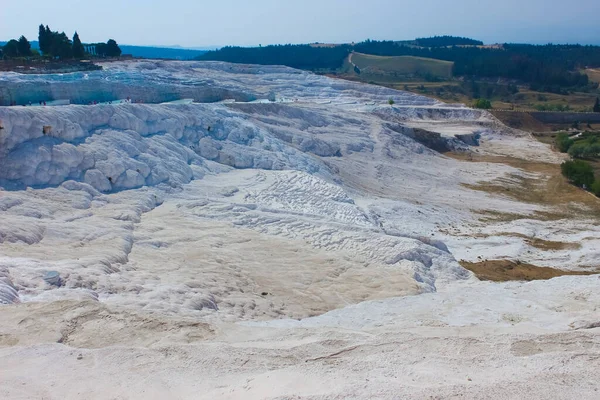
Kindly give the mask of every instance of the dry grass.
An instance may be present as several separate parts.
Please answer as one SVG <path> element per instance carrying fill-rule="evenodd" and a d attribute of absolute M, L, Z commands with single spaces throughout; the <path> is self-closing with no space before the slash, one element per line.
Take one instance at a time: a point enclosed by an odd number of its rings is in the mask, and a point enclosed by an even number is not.
<path fill-rule="evenodd" d="M 473 162 L 502 163 L 519 169 L 528 174 L 522 175 L 515 174 L 487 182 L 480 182 L 473 185 L 465 184 L 469 189 L 483 191 L 495 195 L 505 196 L 518 201 L 546 207 L 546 211 L 537 213 L 532 216 L 528 216 L 487 211 L 484 215 L 496 220 L 502 220 L 509 221 L 526 217 L 543 220 L 555 220 L 567 218 L 594 218 L 600 220 L 600 200 L 587 192 L 568 183 L 561 173 L 559 165 L 541 162 L 524 160 L 510 157 L 504 157 L 459 153 L 448 153 L 447 155 L 453 158 Z"/>
<path fill-rule="evenodd" d="M 514 237 L 524 239 L 525 243 L 540 250 L 545 251 L 577 250 L 581 248 L 581 243 L 551 241 L 529 236 L 515 232 L 505 232 L 485 234 L 484 233 L 464 234 L 458 234 L 445 229 L 440 229 L 440 232 L 449 235 L 482 239 L 499 236 L 504 237 Z M 511 217 L 512 219 L 523 216 L 513 214 Z M 595 240 L 595 238 L 586 238 L 583 240 Z M 496 220 L 491 221 L 496 223 Z"/>
<path fill-rule="evenodd" d="M 531 132 L 548 132 L 552 130 L 552 128 L 549 124 L 545 124 L 536 119 L 528 113 L 521 112 L 507 111 L 490 110 L 491 113 L 503 123 L 508 126 L 513 128 Z M 500 106 L 503 108 L 508 108 L 508 106 Z M 498 105 L 494 105 L 494 107 L 498 107 Z"/>
<path fill-rule="evenodd" d="M 459 261 L 464 268 L 473 272 L 478 278 L 482 280 L 498 282 L 513 281 L 523 281 L 544 280 L 567 275 L 595 275 L 600 273 L 598 270 L 590 271 L 566 271 L 548 267 L 542 267 L 510 260 L 488 260 L 474 263 L 465 261 Z"/>
<path fill-rule="evenodd" d="M 541 250 L 546 251 L 572 250 L 577 250 L 581 248 L 581 245 L 578 243 L 571 243 L 554 241 L 550 241 L 537 238 L 528 238 L 524 240 L 531 246 L 535 247 Z"/>
<path fill-rule="evenodd" d="M 525 243 L 540 250 L 547 251 L 576 250 L 582 248 L 580 243 L 567 242 L 551 241 L 529 236 L 515 232 L 500 232 L 502 233 L 482 234 L 484 233 L 458 235 L 460 236 L 478 238 L 482 238 L 484 239 L 496 236 L 509 237 L 515 237 L 524 239 Z M 448 231 L 444 233 L 450 234 Z"/>
<path fill-rule="evenodd" d="M 588 69 L 584 70 L 584 73 L 586 73 L 591 81 L 600 83 L 600 69 L 596 68 L 594 69 Z"/>

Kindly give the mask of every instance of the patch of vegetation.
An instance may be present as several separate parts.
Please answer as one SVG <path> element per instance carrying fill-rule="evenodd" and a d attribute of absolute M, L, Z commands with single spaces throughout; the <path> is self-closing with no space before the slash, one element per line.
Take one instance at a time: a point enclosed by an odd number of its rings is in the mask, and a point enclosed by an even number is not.
<path fill-rule="evenodd" d="M 562 174 L 573 184 L 579 187 L 589 188 L 594 184 L 595 180 L 594 171 L 591 165 L 585 161 L 579 160 L 575 160 L 571 161 L 567 161 L 562 164 L 561 167 Z"/>
<path fill-rule="evenodd" d="M 452 62 L 432 59 L 408 56 L 390 57 L 369 55 L 358 53 L 352 53 L 352 61 L 360 71 L 361 74 L 366 75 L 365 79 L 371 79 L 375 74 L 377 79 L 391 79 L 395 81 L 400 79 L 409 80 L 413 80 L 417 79 L 432 82 L 445 80 L 452 78 Z"/>
<path fill-rule="evenodd" d="M 85 57 L 95 56 L 102 57 L 119 57 L 121 54 L 121 50 L 115 40 L 111 39 L 104 43 L 89 44 L 85 47 L 76 31 L 75 31 L 72 42 L 64 32 L 53 31 L 46 25 L 40 24 L 38 31 L 38 40 L 39 48 L 42 54 L 31 48 L 31 44 L 27 38 L 22 36 L 17 40 L 13 39 L 6 43 L 1 49 L 0 56 L 4 59 L 16 59 L 20 58 L 29 59 L 40 59 L 42 56 L 47 59 L 70 60 L 75 59 L 79 60 Z M 86 48 L 90 49 L 91 53 L 86 52 Z"/>
<path fill-rule="evenodd" d="M 597 180 L 591 185 L 590 190 L 590 191 L 596 195 L 596 196 L 600 197 L 600 180 Z"/>
<path fill-rule="evenodd" d="M 577 141 L 569 148 L 568 153 L 570 155 L 574 158 L 584 159 L 595 158 L 600 157 L 600 143 L 596 142 L 592 143 L 587 141 Z"/>
<path fill-rule="evenodd" d="M 563 104 L 538 104 L 533 107 L 538 111 L 549 111 L 562 112 L 566 112 L 571 111 L 571 107 L 569 105 Z"/>
<path fill-rule="evenodd" d="M 31 48 L 30 42 L 23 35 L 17 40 L 13 39 L 7 42 L 2 48 L 2 53 L 3 57 L 7 58 L 22 57 L 28 57 L 33 55 Z"/>
<path fill-rule="evenodd" d="M 491 109 L 492 107 L 492 105 L 490 101 L 489 100 L 480 98 L 481 99 L 477 99 L 473 104 L 474 109 L 475 108 L 482 109 Z"/>
<path fill-rule="evenodd" d="M 567 134 L 563 132 L 557 134 L 555 142 L 557 147 L 559 151 L 563 153 L 567 153 L 572 145 L 574 144 L 574 140 L 570 138 L 571 137 Z"/>
<path fill-rule="evenodd" d="M 571 138 L 567 133 L 562 132 L 556 135 L 555 143 L 560 152 L 567 153 L 574 158 L 579 159 L 592 159 L 600 157 L 600 133 L 594 132 L 587 132 L 581 133 L 577 138 Z"/>

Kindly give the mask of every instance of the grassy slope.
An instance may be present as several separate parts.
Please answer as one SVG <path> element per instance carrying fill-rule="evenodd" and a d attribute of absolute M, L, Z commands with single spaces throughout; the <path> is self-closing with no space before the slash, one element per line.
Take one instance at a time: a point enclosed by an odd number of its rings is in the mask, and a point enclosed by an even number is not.
<path fill-rule="evenodd" d="M 599 82 L 600 84 L 600 68 L 595 68 L 597 69 L 587 69 L 583 71 L 583 72 L 587 74 L 590 80 L 594 82 Z"/>
<path fill-rule="evenodd" d="M 402 76 L 409 77 L 419 74 L 423 76 L 427 74 L 448 79 L 452 77 L 452 69 L 453 63 L 451 62 L 433 59 L 409 56 L 388 57 L 369 55 L 358 53 L 352 54 L 352 62 L 359 67 L 361 71 L 361 75 L 383 75 L 397 78 Z"/>

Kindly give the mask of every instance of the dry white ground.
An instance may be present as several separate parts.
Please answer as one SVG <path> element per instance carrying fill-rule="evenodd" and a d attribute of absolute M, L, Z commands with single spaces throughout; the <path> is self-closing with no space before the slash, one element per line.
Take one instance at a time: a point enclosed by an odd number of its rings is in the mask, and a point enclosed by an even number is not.
<path fill-rule="evenodd" d="M 560 157 L 525 134 L 507 130 L 484 112 L 438 104 L 434 100 L 381 88 L 334 80 L 281 67 L 236 66 L 222 63 L 127 62 L 107 65 L 105 71 L 72 77 L 0 75 L 7 87 L 35 90 L 45 86 L 62 96 L 123 95 L 125 89 L 149 101 L 165 101 L 174 93 L 199 100 L 236 98 L 251 102 L 0 108 L 0 247 L 0 310 L 0 399 L 165 399 L 486 398 L 600 399 L 600 279 L 596 276 L 567 276 L 548 281 L 499 283 L 481 282 L 456 261 L 503 257 L 566 269 L 597 268 L 600 251 L 600 231 L 593 221 L 521 219 L 510 222 L 481 223 L 479 212 L 490 211 L 531 215 L 545 207 L 466 188 L 465 184 L 531 174 L 504 164 L 460 162 L 430 150 L 409 137 L 414 127 L 438 133 L 460 147 L 454 135 L 480 133 L 483 143 L 476 151 L 559 163 Z M 526 237 L 581 244 L 578 250 L 543 251 L 526 243 Z M 61 287 L 48 284 L 43 278 L 50 270 L 60 273 Z M 502 232 L 519 232 L 522 236 L 503 237 Z M 397 106 L 386 105 L 391 96 Z"/>

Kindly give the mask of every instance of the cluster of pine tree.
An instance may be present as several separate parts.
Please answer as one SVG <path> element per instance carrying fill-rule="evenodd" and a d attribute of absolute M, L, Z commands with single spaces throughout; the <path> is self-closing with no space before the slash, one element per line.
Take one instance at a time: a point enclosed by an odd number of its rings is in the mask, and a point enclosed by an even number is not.
<path fill-rule="evenodd" d="M 8 42 L 2 47 L 0 47 L 0 55 L 4 57 L 10 58 L 17 57 L 29 57 L 34 55 L 29 42 L 23 35 L 17 40 L 13 39 Z"/>
<path fill-rule="evenodd" d="M 40 24 L 38 36 L 39 44 L 39 49 L 44 56 L 61 60 L 74 59 L 80 59 L 89 56 L 77 32 L 74 33 L 72 40 L 63 32 L 53 31 L 46 25 Z M 8 58 L 41 56 L 37 51 L 31 49 L 31 44 L 25 36 L 21 36 L 18 40 L 12 39 L 4 46 L 0 48 L 0 57 Z M 95 49 L 93 55 L 101 57 L 119 57 L 121 54 L 121 50 L 115 40 L 111 39 L 104 43 L 97 43 L 90 45 Z"/>
<path fill-rule="evenodd" d="M 296 68 L 309 70 L 330 69 L 335 69 L 339 67 L 351 51 L 351 47 L 347 45 L 343 45 L 331 47 L 326 47 L 307 45 L 273 45 L 250 48 L 228 46 L 217 50 L 208 52 L 198 57 L 199 60 L 212 60 L 236 63 L 258 64 L 265 65 L 284 65 Z"/>
<path fill-rule="evenodd" d="M 60 59 L 79 58 L 83 58 L 85 55 L 85 50 L 77 32 L 75 32 L 72 42 L 64 32 L 51 31 L 48 25 L 40 25 L 38 38 L 40 51 L 45 55 L 52 57 L 56 57 Z"/>

